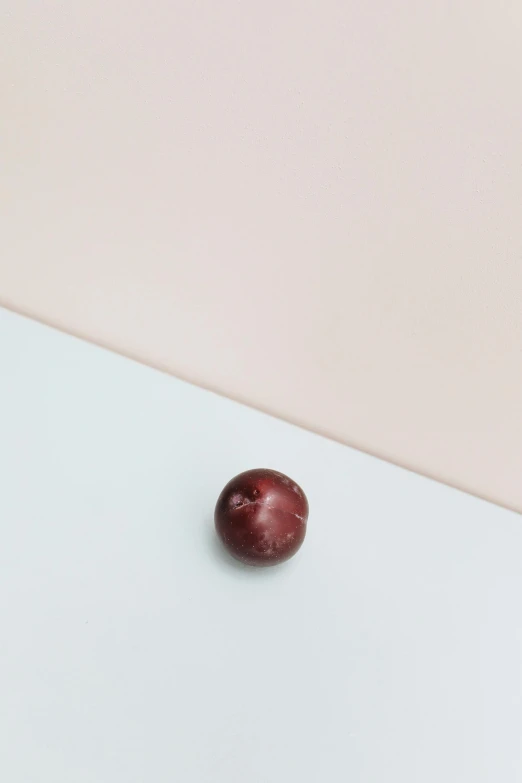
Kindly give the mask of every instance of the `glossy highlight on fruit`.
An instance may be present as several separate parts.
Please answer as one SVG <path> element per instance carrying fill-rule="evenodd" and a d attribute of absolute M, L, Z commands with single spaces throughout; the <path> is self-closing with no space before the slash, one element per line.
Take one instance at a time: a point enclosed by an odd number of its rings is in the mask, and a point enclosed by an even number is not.
<path fill-rule="evenodd" d="M 307 499 L 302 489 L 290 478 L 276 471 L 268 469 L 254 469 L 240 474 L 231 480 L 224 488 L 217 502 L 215 513 L 215 524 L 217 532 L 227 550 L 236 558 L 249 565 L 266 566 L 278 564 L 292 557 L 302 545 L 305 536 L 309 509 Z"/>

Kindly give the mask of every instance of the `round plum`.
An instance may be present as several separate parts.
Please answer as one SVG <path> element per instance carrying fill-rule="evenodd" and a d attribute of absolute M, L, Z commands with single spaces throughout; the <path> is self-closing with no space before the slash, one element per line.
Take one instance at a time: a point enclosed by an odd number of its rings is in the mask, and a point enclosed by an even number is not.
<path fill-rule="evenodd" d="M 218 534 L 229 553 L 243 562 L 255 566 L 271 566 L 282 562 L 293 556 L 301 546 L 305 536 L 309 509 L 307 499 L 303 491 L 293 480 L 281 473 L 268 469 L 254 469 L 240 474 L 231 480 L 224 488 L 217 502 L 215 513 L 215 525 Z"/>

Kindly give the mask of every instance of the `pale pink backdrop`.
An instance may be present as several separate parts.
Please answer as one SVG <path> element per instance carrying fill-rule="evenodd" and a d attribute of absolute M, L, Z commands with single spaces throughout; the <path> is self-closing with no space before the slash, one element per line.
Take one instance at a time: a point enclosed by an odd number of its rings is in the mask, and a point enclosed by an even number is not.
<path fill-rule="evenodd" d="M 68 4 L 39 0 L 5 0 L 0 34 L 1 146 L 0 302 L 79 335 L 486 498 L 522 510 L 522 7 L 519 1 L 477 0 L 419 3 L 414 0 L 328 1 L 154 0 L 82 0 Z"/>

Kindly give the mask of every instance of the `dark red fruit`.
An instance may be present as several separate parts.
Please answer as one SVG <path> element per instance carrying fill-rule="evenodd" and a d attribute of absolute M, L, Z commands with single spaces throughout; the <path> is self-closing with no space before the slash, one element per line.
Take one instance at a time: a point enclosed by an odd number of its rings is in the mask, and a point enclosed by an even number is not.
<path fill-rule="evenodd" d="M 218 534 L 229 552 L 244 563 L 257 566 L 268 566 L 283 562 L 293 556 L 297 552 L 304 540 L 309 510 L 307 499 L 302 489 L 287 476 L 269 469 L 256 469 L 242 473 L 231 480 L 222 491 L 215 508 L 215 523 Z"/>

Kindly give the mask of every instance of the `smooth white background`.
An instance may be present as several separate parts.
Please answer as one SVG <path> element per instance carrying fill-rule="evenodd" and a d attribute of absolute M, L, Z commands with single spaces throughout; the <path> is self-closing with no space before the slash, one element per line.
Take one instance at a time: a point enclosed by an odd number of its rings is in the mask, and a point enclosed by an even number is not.
<path fill-rule="evenodd" d="M 516 0 L 18 0 L 0 0 L 0 303 L 349 444 L 522 511 L 522 2 Z"/>
<path fill-rule="evenodd" d="M 399 783 L 519 783 L 522 773 L 522 532 L 519 516 L 341 446 L 9 313 L 0 310 L 0 778 L 11 783 L 172 783 L 394 782 Z M 256 571 L 236 564 L 218 546 L 211 527 L 214 502 L 224 483 L 235 473 L 253 466 L 271 466 L 291 474 L 308 492 L 311 508 L 308 538 L 298 557 L 283 567 Z"/>

